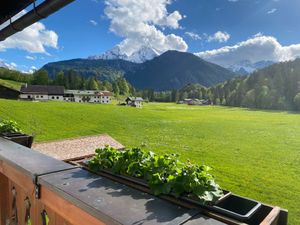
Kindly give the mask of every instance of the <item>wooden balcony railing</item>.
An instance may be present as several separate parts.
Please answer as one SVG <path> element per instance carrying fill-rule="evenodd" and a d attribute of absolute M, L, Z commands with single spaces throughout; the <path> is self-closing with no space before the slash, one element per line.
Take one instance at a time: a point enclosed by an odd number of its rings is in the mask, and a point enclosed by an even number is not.
<path fill-rule="evenodd" d="M 198 224 L 205 225 L 246 224 L 199 208 L 192 209 L 180 206 L 137 190 L 101 176 L 89 172 L 78 167 L 52 158 L 7 140 L 0 138 L 0 225 L 92 225 L 115 224 L 131 224 L 137 225 L 144 224 L 153 225 L 158 224 L 191 225 Z M 287 225 L 287 212 L 277 207 L 263 205 L 261 211 L 250 224 L 273 225 Z"/>

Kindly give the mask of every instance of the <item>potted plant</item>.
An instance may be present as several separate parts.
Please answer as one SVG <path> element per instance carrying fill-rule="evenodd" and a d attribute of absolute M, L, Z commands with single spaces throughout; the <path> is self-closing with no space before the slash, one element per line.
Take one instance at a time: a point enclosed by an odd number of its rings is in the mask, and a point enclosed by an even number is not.
<path fill-rule="evenodd" d="M 1 120 L 0 123 L 0 136 L 17 143 L 27 147 L 31 148 L 33 141 L 33 136 L 27 135 L 22 133 L 22 131 L 20 127 L 16 121 L 12 120 L 8 119 L 10 120 Z"/>

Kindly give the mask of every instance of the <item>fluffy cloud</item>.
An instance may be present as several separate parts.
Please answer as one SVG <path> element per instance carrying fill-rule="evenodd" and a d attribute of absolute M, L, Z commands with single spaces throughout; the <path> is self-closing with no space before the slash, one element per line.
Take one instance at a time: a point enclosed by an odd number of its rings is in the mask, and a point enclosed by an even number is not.
<path fill-rule="evenodd" d="M 230 39 L 231 35 L 226 32 L 219 31 L 215 33 L 215 34 L 208 37 L 208 42 L 212 42 L 214 41 L 219 42 L 221 43 L 226 42 Z"/>
<path fill-rule="evenodd" d="M 51 30 L 47 30 L 45 26 L 42 23 L 38 22 L 34 24 L 8 38 L 4 41 L 0 42 L 0 51 L 4 51 L 7 49 L 19 49 L 24 50 L 31 53 L 47 53 L 46 48 L 47 47 L 53 48 L 57 48 L 58 36 L 55 32 Z M 27 12 L 23 11 L 16 15 L 13 19 L 19 18 Z M 8 22 L 0 26 L 0 29 L 7 26 Z"/>
<path fill-rule="evenodd" d="M 300 56 L 300 44 L 296 44 L 287 46 L 282 46 L 275 37 L 269 36 L 265 36 L 261 34 L 258 34 L 245 41 L 236 44 L 232 46 L 227 46 L 217 49 L 196 53 L 195 54 L 200 57 L 207 60 L 226 67 L 236 64 L 244 60 L 247 60 L 253 63 L 260 61 L 267 60 L 276 62 L 292 60 Z"/>
<path fill-rule="evenodd" d="M 110 31 L 125 39 L 119 44 L 119 46 L 122 52 L 129 55 L 141 48 L 141 46 L 146 45 L 150 46 L 161 53 L 171 49 L 173 50 L 186 51 L 188 47 L 185 41 L 180 37 L 174 34 L 166 34 L 163 32 L 164 28 L 176 29 L 180 28 L 179 21 L 184 17 L 177 11 L 170 13 L 167 10 L 167 5 L 171 4 L 172 0 L 154 0 L 150 1 L 140 0 L 106 0 L 105 15 L 111 20 Z"/>

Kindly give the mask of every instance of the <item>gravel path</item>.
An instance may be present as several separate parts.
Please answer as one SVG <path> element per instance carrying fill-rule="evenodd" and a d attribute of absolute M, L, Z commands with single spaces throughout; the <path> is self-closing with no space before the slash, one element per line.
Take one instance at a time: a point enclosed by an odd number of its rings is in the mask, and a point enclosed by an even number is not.
<path fill-rule="evenodd" d="M 62 160 L 67 160 L 85 157 L 92 156 L 97 148 L 105 147 L 105 145 L 109 145 L 117 149 L 122 149 L 125 147 L 107 134 L 102 134 L 102 135 L 77 138 L 58 141 L 39 143 L 33 144 L 32 149 L 57 159 Z"/>

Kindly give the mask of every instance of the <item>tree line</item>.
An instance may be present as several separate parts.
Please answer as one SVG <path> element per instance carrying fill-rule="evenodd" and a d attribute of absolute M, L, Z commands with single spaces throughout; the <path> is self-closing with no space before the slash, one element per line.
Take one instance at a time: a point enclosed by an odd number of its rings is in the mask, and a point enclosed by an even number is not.
<path fill-rule="evenodd" d="M 135 91 L 132 85 L 123 77 L 119 77 L 115 80 L 111 82 L 107 81 L 108 80 L 102 81 L 99 80 L 95 77 L 86 77 L 82 76 L 77 72 L 73 70 L 61 71 L 56 74 L 55 79 L 49 79 L 48 72 L 45 70 L 39 70 L 32 74 L 34 75 L 31 84 L 40 85 L 58 85 L 63 86 L 67 89 L 82 90 L 105 90 L 113 92 L 116 95 L 131 95 Z"/>
<path fill-rule="evenodd" d="M 25 83 L 31 83 L 31 82 L 33 79 L 33 75 L 31 74 L 26 74 L 15 70 L 11 70 L 6 68 L 0 68 L 0 78 L 2 79 L 15 81 Z"/>
<path fill-rule="evenodd" d="M 50 79 L 47 70 L 38 70 L 31 74 L 27 74 L 17 71 L 4 68 L 0 68 L 0 78 L 34 85 L 58 85 L 63 86 L 67 89 L 82 90 L 105 90 L 113 92 L 116 96 L 121 95 L 134 95 L 135 90 L 131 84 L 123 77 L 119 77 L 112 82 L 106 81 L 108 80 L 102 81 L 95 78 L 97 77 L 90 77 L 86 78 L 73 70 L 65 71 L 61 71 L 57 73 L 54 79 Z"/>

